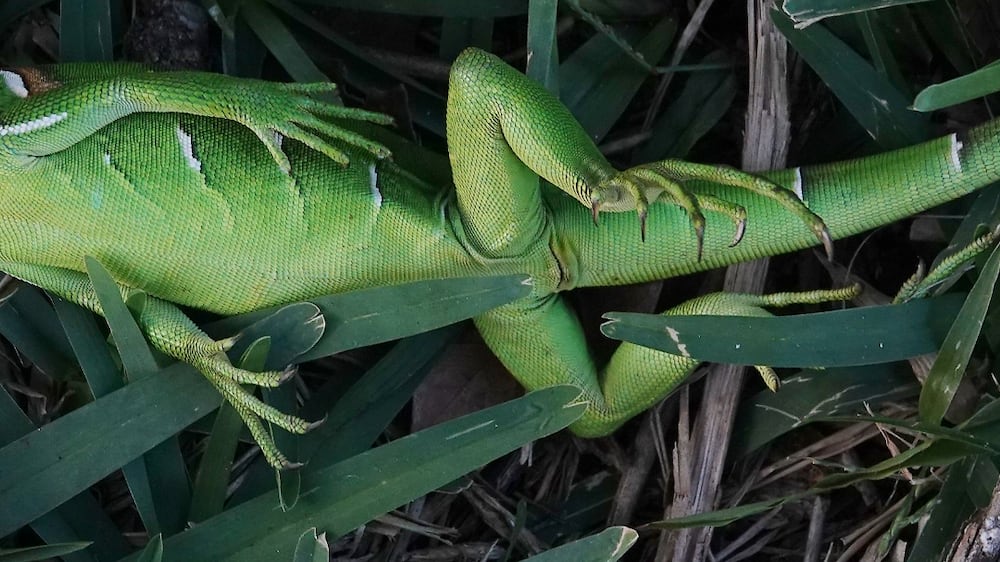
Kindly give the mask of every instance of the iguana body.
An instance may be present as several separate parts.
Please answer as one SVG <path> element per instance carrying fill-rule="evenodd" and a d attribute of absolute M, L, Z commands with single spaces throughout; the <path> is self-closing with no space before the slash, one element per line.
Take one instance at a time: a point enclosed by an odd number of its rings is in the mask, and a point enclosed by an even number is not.
<path fill-rule="evenodd" d="M 136 288 L 153 296 L 140 321 L 155 347 L 202 370 L 241 411 L 273 465 L 286 463 L 262 430 L 257 415 L 295 431 L 308 429 L 306 423 L 265 408 L 235 383 L 278 384 L 281 373 L 251 374 L 232 368 L 221 352 L 226 345 L 203 336 L 170 302 L 229 315 L 364 287 L 449 277 L 526 273 L 534 280 L 532 296 L 477 317 L 476 323 L 490 347 L 528 389 L 575 382 L 592 405 L 573 429 L 584 435 L 606 434 L 677 386 L 696 361 L 624 344 L 600 376 L 587 350 L 577 321 L 558 293 L 576 287 L 626 284 L 674 276 L 799 249 L 825 241 L 824 221 L 833 237 L 843 237 L 890 222 L 967 193 L 1000 178 L 998 125 L 989 123 L 960 138 L 954 135 L 901 151 L 850 162 L 764 174 L 784 188 L 764 197 L 775 186 L 731 170 L 668 162 L 618 173 L 610 166 L 568 111 L 545 91 L 491 55 L 469 49 L 454 63 L 448 103 L 448 143 L 456 187 L 429 186 L 391 162 L 374 142 L 329 127 L 318 131 L 338 138 L 328 143 L 289 123 L 319 128 L 311 118 L 334 110 L 309 101 L 310 86 L 294 91 L 268 83 L 217 78 L 198 73 L 154 74 L 132 67 L 57 67 L 41 71 L 4 70 L 7 92 L 0 94 L 0 183 L 6 194 L 0 206 L 0 269 L 99 312 L 100 306 L 85 274 L 84 256 L 98 258 L 126 292 Z M 733 297 L 711 297 L 680 306 L 687 313 L 760 314 L 759 308 Z M 591 211 L 643 211 L 640 192 L 652 201 L 665 189 L 660 204 L 650 206 L 644 242 L 635 213 L 603 213 L 596 228 Z M 745 237 L 731 248 L 744 208 L 747 218 Z M 699 207 L 705 210 L 703 257 L 698 244 Z M 563 190 L 539 189 L 539 175 Z M 810 212 L 789 194 L 800 192 Z M 670 178 L 683 181 L 687 191 L 677 189 Z"/>

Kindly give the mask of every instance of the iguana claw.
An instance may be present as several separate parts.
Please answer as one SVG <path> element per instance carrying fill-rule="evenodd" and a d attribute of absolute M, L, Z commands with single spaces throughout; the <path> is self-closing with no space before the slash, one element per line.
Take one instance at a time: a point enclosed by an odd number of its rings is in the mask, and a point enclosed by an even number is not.
<path fill-rule="evenodd" d="M 696 237 L 696 254 L 699 262 L 703 256 L 705 221 L 702 209 L 727 215 L 734 222 L 735 230 L 730 247 L 738 246 L 746 231 L 747 213 L 743 207 L 706 194 L 689 191 L 682 184 L 689 181 L 703 181 L 742 189 L 777 202 L 800 218 L 812 231 L 831 260 L 833 255 L 832 237 L 826 224 L 789 190 L 766 179 L 726 166 L 713 166 L 670 159 L 637 166 L 616 174 L 593 189 L 591 193 L 591 207 L 596 225 L 599 205 L 610 211 L 636 210 L 640 220 L 641 238 L 645 242 L 647 209 L 648 205 L 660 199 L 679 206 L 687 213 Z"/>

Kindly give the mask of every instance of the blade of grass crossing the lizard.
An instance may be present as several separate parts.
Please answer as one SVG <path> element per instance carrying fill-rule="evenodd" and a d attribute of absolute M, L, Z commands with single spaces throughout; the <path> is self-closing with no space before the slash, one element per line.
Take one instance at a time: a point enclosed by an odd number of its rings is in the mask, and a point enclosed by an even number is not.
<path fill-rule="evenodd" d="M 908 109 L 909 100 L 874 69 L 871 64 L 860 56 L 846 44 L 821 25 L 812 26 L 806 29 L 796 29 L 787 16 L 777 10 L 772 10 L 772 19 L 775 25 L 794 48 L 829 87 L 851 114 L 883 149 L 892 149 L 911 145 L 926 139 L 929 135 L 926 119 Z"/>
<path fill-rule="evenodd" d="M 948 81 L 926 87 L 915 97 L 912 108 L 924 112 L 933 111 L 985 96 L 1000 91 L 1000 61 L 996 61 L 971 73 Z"/>
<path fill-rule="evenodd" d="M 559 60 L 557 40 L 557 30 L 558 20 L 557 16 L 558 0 L 529 0 L 528 10 L 527 41 L 527 47 L 528 55 L 525 74 L 542 85 L 555 96 L 559 97 Z"/>
<path fill-rule="evenodd" d="M 628 527 L 619 526 L 608 528 L 601 532 L 552 549 L 524 560 L 526 562 L 612 562 L 618 560 L 628 551 L 638 538 L 638 532 Z"/>
<path fill-rule="evenodd" d="M 961 306 L 963 295 L 950 294 L 938 297 L 913 301 L 901 305 L 877 306 L 789 316 L 755 317 L 695 315 L 673 316 L 614 312 L 603 315 L 608 321 L 600 327 L 606 336 L 671 353 L 713 362 L 798 368 L 866 365 L 896 361 L 937 350 L 952 320 Z M 899 326 L 911 326 L 910 330 L 899 330 Z"/>
<path fill-rule="evenodd" d="M 511 302 L 528 294 L 532 288 L 524 275 L 492 277 L 443 279 L 367 289 L 312 299 L 310 302 L 318 306 L 326 320 L 326 329 L 320 341 L 297 360 L 303 361 L 326 356 L 350 349 L 394 340 L 452 324 L 477 315 L 497 306 Z M 203 328 L 214 337 L 225 337 L 274 312 L 274 308 L 224 319 Z"/>
<path fill-rule="evenodd" d="M 139 512 L 150 533 L 174 534 L 184 528 L 189 507 L 190 491 L 186 468 L 176 436 L 159 443 L 144 454 L 143 458 L 135 460 L 122 468 Z M 132 382 L 158 374 L 160 369 L 146 340 L 122 298 L 117 284 L 103 266 L 95 259 L 88 256 L 85 260 L 88 273 L 118 348 L 125 371 Z"/>
<path fill-rule="evenodd" d="M 0 472 L 5 476 L 0 481 L 0 536 L 4 536 L 54 508 L 155 446 L 218 407 L 222 399 L 205 378 L 189 367 L 177 364 L 153 376 L 132 383 L 68 414 L 9 444 L 0 450 Z"/>
<path fill-rule="evenodd" d="M 920 419 L 929 423 L 940 423 L 948 408 L 961 380 L 983 326 L 983 322 L 988 309 L 1000 270 L 1000 245 L 994 249 L 974 285 L 940 348 L 938 355 L 924 385 L 919 402 Z"/>
<path fill-rule="evenodd" d="M 60 58 L 61 62 L 104 61 L 112 61 L 114 41 L 110 0 L 60 0 Z"/>
<path fill-rule="evenodd" d="M 303 473 L 303 494 L 296 509 L 284 512 L 274 508 L 277 500 L 274 492 L 255 498 L 166 541 L 165 560 L 188 560 L 194 557 L 216 560 L 239 560 L 247 562 L 271 560 L 279 553 L 292 552 L 304 527 L 313 526 L 323 529 L 333 540 L 380 515 L 453 480 L 527 443 L 566 427 L 583 413 L 586 404 L 578 402 L 579 390 L 574 387 L 558 386 L 527 394 L 522 398 L 415 433 L 326 468 Z"/>

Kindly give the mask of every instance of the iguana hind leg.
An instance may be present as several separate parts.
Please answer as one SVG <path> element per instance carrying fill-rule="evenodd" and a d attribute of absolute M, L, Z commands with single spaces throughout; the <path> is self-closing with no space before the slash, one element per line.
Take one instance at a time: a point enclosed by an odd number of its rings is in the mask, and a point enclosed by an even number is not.
<path fill-rule="evenodd" d="M 290 432 L 303 434 L 317 425 L 284 413 L 264 403 L 240 384 L 274 387 L 287 380 L 293 371 L 253 372 L 233 367 L 225 353 L 233 340 L 214 340 L 204 333 L 177 306 L 147 294 L 144 305 L 137 318 L 139 326 L 153 347 L 170 357 L 191 365 L 202 373 L 234 407 L 245 422 L 269 463 L 276 468 L 292 468 L 298 465 L 287 460 L 277 447 L 268 429 L 262 424 L 263 419 Z M 47 290 L 69 301 L 102 315 L 103 309 L 88 276 L 80 272 L 60 268 L 10 263 L 3 263 L 0 267 L 10 274 Z M 135 289 L 119 285 L 123 300 L 127 298 Z"/>
<path fill-rule="evenodd" d="M 597 369 L 587 347 L 577 318 L 558 294 L 540 299 L 527 299 L 500 307 L 477 317 L 476 324 L 482 336 L 515 377 L 529 390 L 561 384 L 573 384 L 580 387 L 589 405 L 583 416 L 570 427 L 573 432 L 586 437 L 595 437 L 609 434 L 630 418 L 647 409 L 676 389 L 700 363 L 698 359 L 670 354 L 629 343 L 622 343 L 602 370 Z M 771 316 L 764 308 L 797 303 L 814 303 L 849 298 L 854 288 L 823 291 L 758 295 L 715 293 L 687 301 L 663 313 L 667 315 L 722 315 Z M 776 377 L 768 367 L 757 366 L 768 386 L 775 386 Z"/>

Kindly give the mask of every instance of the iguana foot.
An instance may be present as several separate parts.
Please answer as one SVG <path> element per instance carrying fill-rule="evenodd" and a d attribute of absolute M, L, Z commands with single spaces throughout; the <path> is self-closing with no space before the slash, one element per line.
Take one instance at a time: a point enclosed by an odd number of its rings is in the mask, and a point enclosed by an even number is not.
<path fill-rule="evenodd" d="M 293 366 L 282 371 L 254 372 L 234 367 L 225 355 L 218 354 L 198 359 L 192 359 L 188 362 L 201 372 L 219 391 L 222 395 L 236 410 L 247 426 L 269 464 L 276 469 L 296 468 L 302 464 L 289 462 L 276 445 L 270 432 L 262 422 L 263 420 L 296 434 L 304 434 L 316 428 L 324 422 L 326 418 L 313 422 L 309 422 L 303 419 L 283 412 L 263 402 L 240 383 L 274 387 L 292 377 L 296 371 Z"/>
<path fill-rule="evenodd" d="M 833 253 L 832 238 L 824 221 L 809 209 L 790 191 L 763 178 L 726 166 L 714 166 L 670 159 L 631 168 L 614 175 L 591 190 L 591 209 L 596 224 L 600 210 L 619 211 L 636 209 L 640 220 L 641 238 L 645 240 L 646 220 L 649 205 L 661 198 L 681 207 L 688 215 L 697 236 L 697 257 L 702 258 L 705 221 L 703 209 L 724 214 L 734 221 L 736 232 L 731 246 L 737 245 L 743 236 L 747 219 L 744 207 L 707 195 L 694 193 L 684 187 L 682 183 L 690 181 L 705 181 L 744 189 L 777 202 L 801 219 L 813 232 L 831 259 Z"/>
<path fill-rule="evenodd" d="M 386 147 L 363 136 L 321 118 L 329 117 L 387 125 L 392 123 L 392 119 L 384 114 L 340 106 L 315 99 L 310 95 L 333 92 L 337 86 L 332 83 L 319 83 L 303 84 L 254 81 L 249 88 L 245 81 L 238 81 L 238 91 L 232 97 L 233 104 L 220 111 L 225 117 L 241 123 L 251 129 L 269 151 L 280 168 L 287 173 L 292 167 L 281 146 L 283 137 L 292 138 L 325 155 L 344 166 L 348 165 L 349 159 L 346 153 L 310 130 L 370 152 L 380 159 L 390 157 L 391 153 Z"/>
<path fill-rule="evenodd" d="M 920 263 L 917 270 L 902 286 L 893 300 L 893 304 L 901 303 L 925 296 L 930 290 L 939 285 L 955 274 L 965 271 L 964 266 L 979 254 L 991 247 L 1000 239 L 1000 225 L 997 225 L 968 244 L 943 259 L 927 273 L 924 264 Z"/>

